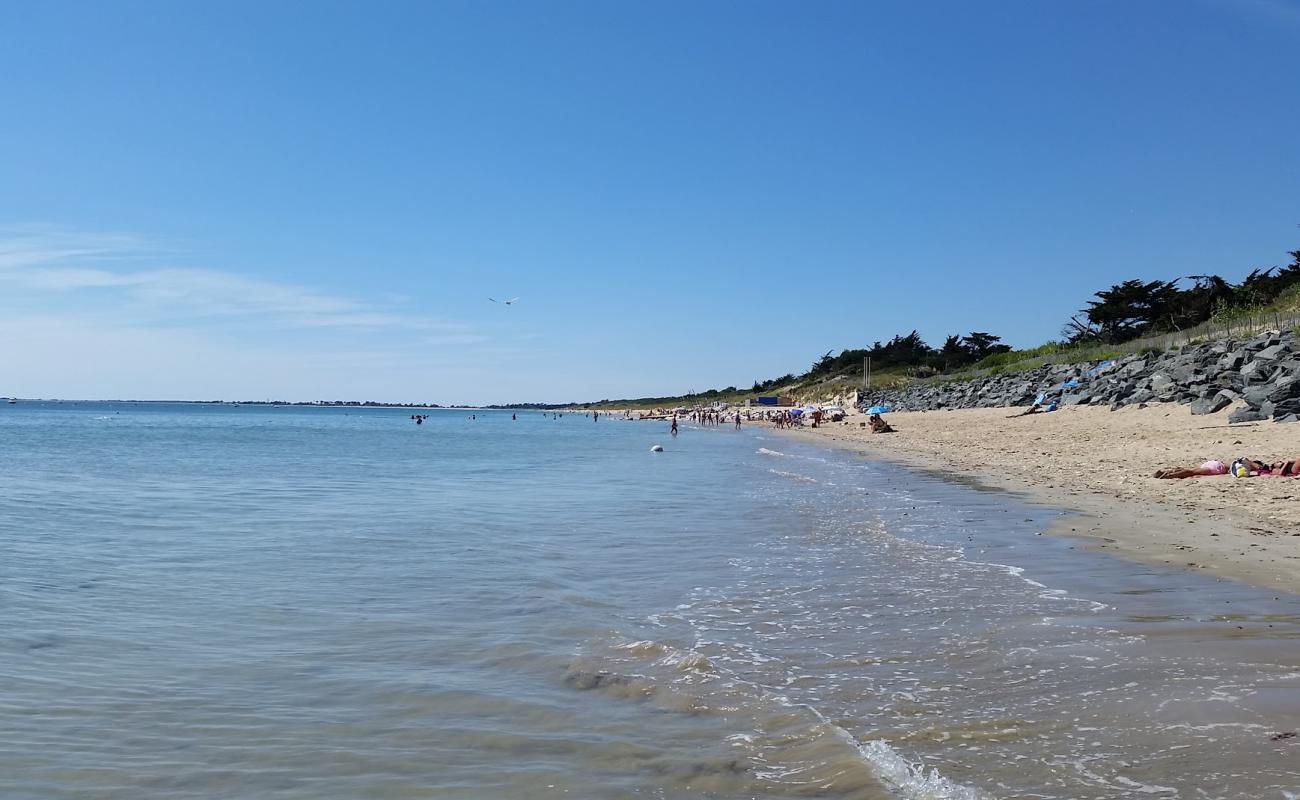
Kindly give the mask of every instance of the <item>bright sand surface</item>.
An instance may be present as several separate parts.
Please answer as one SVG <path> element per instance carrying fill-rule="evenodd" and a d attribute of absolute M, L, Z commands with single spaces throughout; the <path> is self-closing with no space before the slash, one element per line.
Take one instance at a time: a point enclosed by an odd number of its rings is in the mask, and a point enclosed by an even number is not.
<path fill-rule="evenodd" d="M 918 467 L 972 478 L 987 486 L 1014 491 L 1033 500 L 1077 512 L 1045 532 L 1088 537 L 1093 547 L 1153 563 L 1212 571 L 1221 576 L 1288 591 L 1300 591 L 1300 479 L 1209 477 L 1165 481 L 1151 476 L 1158 469 L 1247 456 L 1269 462 L 1300 457 L 1300 424 L 1258 423 L 1228 426 L 1228 410 L 1213 415 L 1192 416 L 1185 405 L 1161 404 L 1112 412 L 1105 408 L 1069 407 L 1053 413 L 1007 418 L 1020 410 L 1004 408 L 886 414 L 896 433 L 874 435 L 858 425 L 866 418 L 851 415 L 846 423 L 796 430 L 794 434 Z"/>

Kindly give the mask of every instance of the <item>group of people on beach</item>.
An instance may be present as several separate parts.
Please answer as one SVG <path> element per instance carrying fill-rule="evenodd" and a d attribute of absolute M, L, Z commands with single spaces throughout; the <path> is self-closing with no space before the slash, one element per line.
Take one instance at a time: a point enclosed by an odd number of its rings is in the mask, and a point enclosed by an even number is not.
<path fill-rule="evenodd" d="M 775 428 L 781 429 L 791 427 L 794 425 L 794 419 L 788 410 L 776 412 L 768 412 L 768 419 L 773 422 Z"/>
<path fill-rule="evenodd" d="M 824 412 L 817 410 L 804 413 L 796 414 L 790 409 L 765 412 L 762 418 L 772 423 L 776 429 L 794 428 L 803 425 L 805 419 L 809 420 L 812 428 L 818 427 L 822 424 L 824 417 Z M 872 433 L 892 433 L 897 431 L 878 413 L 869 414 L 867 423 Z"/>
<path fill-rule="evenodd" d="M 729 414 L 721 410 L 703 410 L 697 409 L 682 415 L 674 412 L 670 418 L 670 434 L 675 437 L 679 432 L 679 416 L 686 416 L 694 423 L 701 426 L 719 426 L 729 421 L 733 424 L 734 428 L 740 430 L 742 423 L 742 414 L 738 411 L 734 411 Z M 752 419 L 750 412 L 746 411 L 743 418 L 748 421 Z"/>
<path fill-rule="evenodd" d="M 819 427 L 822 422 L 824 415 L 822 411 L 818 410 L 807 412 L 785 409 L 765 412 L 763 419 L 772 422 L 775 428 L 782 429 L 802 426 L 807 419 L 811 423 L 811 427 Z"/>
<path fill-rule="evenodd" d="M 827 412 L 815 408 L 810 410 L 781 408 L 751 409 L 696 408 L 671 410 L 657 409 L 650 412 L 640 412 L 637 418 L 666 420 L 670 422 L 669 434 L 675 436 L 679 433 L 681 421 L 688 421 L 700 426 L 718 426 L 730 423 L 739 430 L 743 423 L 756 421 L 769 423 L 779 429 L 799 427 L 810 424 L 814 428 L 822 425 L 828 418 Z M 871 413 L 865 425 L 869 426 L 872 433 L 895 433 L 895 429 L 878 413 Z M 829 419 L 835 421 L 843 420 L 843 413 L 833 409 Z M 632 419 L 630 413 L 625 413 L 626 419 Z"/>
<path fill-rule="evenodd" d="M 690 420 L 694 423 L 705 426 L 717 426 L 722 424 L 726 421 L 733 421 L 735 426 L 739 429 L 741 422 L 741 414 L 737 411 L 730 415 L 721 410 L 714 410 L 705 409 L 701 410 L 692 410 L 689 414 Z M 745 416 L 748 420 L 748 411 Z M 673 414 L 675 420 L 677 415 Z"/>

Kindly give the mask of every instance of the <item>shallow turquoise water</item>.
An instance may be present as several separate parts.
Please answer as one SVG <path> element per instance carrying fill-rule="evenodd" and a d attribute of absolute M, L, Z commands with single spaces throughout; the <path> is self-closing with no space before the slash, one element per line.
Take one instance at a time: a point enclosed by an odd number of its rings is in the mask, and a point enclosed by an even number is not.
<path fill-rule="evenodd" d="M 0 408 L 0 607 L 7 622 L 0 634 L 0 798 L 137 797 L 409 798 L 414 797 L 1285 797 L 1299 788 L 1297 740 L 1271 737 L 1294 727 L 1300 676 L 1298 599 L 1075 551 L 1069 542 L 1037 536 L 1056 512 L 779 438 L 772 431 L 688 428 L 672 439 L 661 424 L 530 413 L 436 411 L 419 427 L 405 410 L 29 403 Z"/>

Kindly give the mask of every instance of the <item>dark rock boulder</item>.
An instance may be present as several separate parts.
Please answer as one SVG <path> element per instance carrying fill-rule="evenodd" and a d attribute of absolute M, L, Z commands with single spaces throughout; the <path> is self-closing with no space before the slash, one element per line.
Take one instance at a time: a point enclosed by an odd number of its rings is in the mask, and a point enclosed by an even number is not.
<path fill-rule="evenodd" d="M 1176 384 L 1176 380 L 1172 377 L 1162 372 L 1151 375 L 1151 389 L 1158 392 Z"/>
<path fill-rule="evenodd" d="M 1300 398 L 1290 398 L 1273 404 L 1272 412 L 1272 416 L 1276 419 L 1293 414 L 1300 413 Z M 1264 413 L 1265 409 L 1261 405 L 1260 413 Z"/>
<path fill-rule="evenodd" d="M 1191 403 L 1190 410 L 1192 415 L 1202 415 L 1215 413 L 1227 407 L 1233 401 L 1223 398 L 1216 397 L 1212 398 L 1199 399 Z"/>
<path fill-rule="evenodd" d="M 1241 408 L 1232 412 L 1228 417 L 1228 423 L 1233 424 L 1264 421 L 1270 417 L 1249 408 Z"/>
<path fill-rule="evenodd" d="M 1239 371 L 1239 374 L 1248 381 L 1253 382 L 1262 382 L 1266 381 L 1266 376 L 1270 374 L 1272 369 L 1267 361 L 1252 360 L 1244 365 Z"/>
<path fill-rule="evenodd" d="M 1128 363 L 1119 369 L 1119 375 L 1123 377 L 1134 377 L 1142 374 L 1148 369 L 1148 362 L 1144 359 L 1140 359 Z"/>
<path fill-rule="evenodd" d="M 1290 349 L 1285 345 L 1279 343 L 1266 347 L 1255 354 L 1254 360 L 1259 361 L 1279 361 L 1283 360 L 1290 355 Z"/>
<path fill-rule="evenodd" d="M 1269 387 L 1270 391 L 1268 392 L 1267 399 L 1276 403 L 1281 401 L 1300 396 L 1300 379 L 1293 377 L 1284 377 L 1279 379 Z"/>
<path fill-rule="evenodd" d="M 1258 408 L 1263 403 L 1269 400 L 1270 395 L 1274 388 L 1272 385 L 1262 385 L 1250 386 L 1243 389 L 1242 394 L 1243 399 L 1252 407 Z"/>

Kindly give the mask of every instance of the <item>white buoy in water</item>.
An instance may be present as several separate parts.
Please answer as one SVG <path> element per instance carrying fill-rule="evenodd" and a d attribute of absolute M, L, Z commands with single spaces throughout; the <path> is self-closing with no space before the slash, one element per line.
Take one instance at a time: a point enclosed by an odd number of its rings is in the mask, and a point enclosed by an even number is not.
<path fill-rule="evenodd" d="M 651 452 L 663 452 L 664 448 L 660 445 L 655 444 L 651 448 Z"/>

